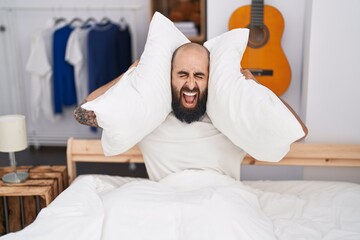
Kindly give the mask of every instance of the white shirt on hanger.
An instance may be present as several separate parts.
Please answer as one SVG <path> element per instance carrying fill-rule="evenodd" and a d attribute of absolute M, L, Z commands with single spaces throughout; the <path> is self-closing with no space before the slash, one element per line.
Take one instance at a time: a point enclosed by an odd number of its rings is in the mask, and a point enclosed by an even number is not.
<path fill-rule="evenodd" d="M 66 48 L 66 53 L 65 58 L 67 62 L 74 66 L 76 91 L 78 104 L 82 102 L 89 93 L 88 88 L 88 75 L 87 52 L 87 37 L 88 33 L 91 28 L 85 28 L 77 27 L 71 32 Z"/>
<path fill-rule="evenodd" d="M 29 57 L 26 65 L 26 69 L 31 75 L 30 92 L 31 118 L 33 122 L 38 121 L 42 113 L 48 120 L 54 121 L 55 118 L 52 106 L 52 48 L 52 34 L 54 30 L 54 20 L 52 19 L 47 22 L 45 28 L 38 32 L 34 34 L 31 43 L 31 48 Z"/>

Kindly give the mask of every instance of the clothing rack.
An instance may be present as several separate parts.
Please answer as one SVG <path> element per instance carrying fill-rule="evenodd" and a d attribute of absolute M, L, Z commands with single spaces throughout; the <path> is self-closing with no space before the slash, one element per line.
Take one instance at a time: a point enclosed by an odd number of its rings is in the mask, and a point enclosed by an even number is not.
<path fill-rule="evenodd" d="M 126 21 L 129 25 L 131 30 L 133 60 L 139 57 L 138 37 L 139 33 L 138 28 L 138 22 L 144 9 L 144 4 L 128 4 L 124 5 L 116 4 L 86 4 L 81 6 L 76 4 L 60 5 L 58 3 L 44 3 L 44 5 L 17 4 L 10 1 L 0 6 L 0 37 L 1 49 L 5 49 L 3 58 L 7 60 L 8 66 L 4 74 L 5 79 L 11 79 L 11 84 L 7 82 L 4 84 L 10 88 L 5 91 L 0 91 L 0 93 L 5 92 L 4 98 L 9 100 L 7 113 L 21 113 L 27 115 L 27 90 L 24 84 L 26 74 L 22 71 L 19 71 L 18 66 L 21 66 L 25 55 L 23 53 L 13 40 L 17 38 L 18 22 L 18 17 L 21 13 L 34 14 L 41 13 L 48 14 L 53 17 L 58 18 L 64 17 L 69 19 L 73 15 L 80 17 L 92 14 L 97 16 L 104 15 L 113 19 L 119 15 L 119 20 L 126 15 Z M 72 125 L 72 121 L 68 121 L 64 119 L 63 126 L 71 122 L 67 131 L 60 130 L 50 127 L 53 125 L 42 125 L 43 129 L 38 131 L 36 125 L 29 123 L 28 130 L 28 134 L 29 144 L 38 147 L 44 144 L 48 145 L 59 146 L 65 145 L 69 134 L 86 138 L 92 138 L 97 136 L 86 133 L 79 128 Z M 1 102 L 0 107 L 2 108 Z"/>

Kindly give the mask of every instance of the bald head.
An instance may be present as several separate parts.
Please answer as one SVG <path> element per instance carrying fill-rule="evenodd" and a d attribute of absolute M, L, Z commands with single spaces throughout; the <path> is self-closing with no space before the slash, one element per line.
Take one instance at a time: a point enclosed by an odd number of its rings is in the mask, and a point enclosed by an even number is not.
<path fill-rule="evenodd" d="M 190 42 L 182 45 L 175 50 L 172 56 L 171 64 L 171 68 L 173 68 L 174 61 L 176 61 L 176 57 L 177 57 L 179 52 L 185 51 L 189 50 L 200 55 L 200 57 L 204 57 L 204 55 L 207 59 L 207 63 L 209 64 L 210 60 L 210 54 L 207 48 L 206 49 L 203 45 L 196 43 Z"/>

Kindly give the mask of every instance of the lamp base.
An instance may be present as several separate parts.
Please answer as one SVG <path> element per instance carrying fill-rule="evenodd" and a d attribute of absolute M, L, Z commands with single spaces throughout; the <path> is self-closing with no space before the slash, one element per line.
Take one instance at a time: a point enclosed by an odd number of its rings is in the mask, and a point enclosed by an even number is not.
<path fill-rule="evenodd" d="M 6 183 L 19 183 L 23 182 L 28 178 L 29 174 L 26 172 L 12 172 L 7 174 L 2 177 L 2 181 Z"/>

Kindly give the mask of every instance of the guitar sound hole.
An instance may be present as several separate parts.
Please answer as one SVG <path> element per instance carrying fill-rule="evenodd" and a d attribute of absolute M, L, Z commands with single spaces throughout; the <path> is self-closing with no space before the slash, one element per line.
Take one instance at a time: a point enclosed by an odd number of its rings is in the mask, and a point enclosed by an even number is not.
<path fill-rule="evenodd" d="M 269 33 L 268 29 L 265 25 L 259 26 L 255 26 L 249 25 L 248 27 L 250 30 L 248 45 L 249 47 L 254 48 L 259 48 L 265 45 L 267 42 L 269 38 Z"/>

